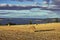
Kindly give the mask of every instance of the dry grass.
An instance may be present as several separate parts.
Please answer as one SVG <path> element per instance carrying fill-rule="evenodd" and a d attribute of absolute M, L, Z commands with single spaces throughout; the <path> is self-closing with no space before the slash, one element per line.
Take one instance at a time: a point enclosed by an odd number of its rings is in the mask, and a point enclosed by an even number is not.
<path fill-rule="evenodd" d="M 9 26 L 0 26 L 0 40 L 60 40 L 60 23 L 50 23 L 46 24 L 39 24 L 35 25 L 37 24 L 27 25 L 14 25 L 7 27 Z M 37 30 L 39 32 L 34 32 Z M 55 30 L 52 30 L 53 29 Z"/>

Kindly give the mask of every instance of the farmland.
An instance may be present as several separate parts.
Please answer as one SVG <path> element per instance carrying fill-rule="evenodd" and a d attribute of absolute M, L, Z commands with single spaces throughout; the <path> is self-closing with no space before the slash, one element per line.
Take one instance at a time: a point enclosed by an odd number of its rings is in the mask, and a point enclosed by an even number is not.
<path fill-rule="evenodd" d="M 0 26 L 0 40 L 60 40 L 60 23 L 48 23 L 46 24 L 35 24 L 21 25 L 14 25 L 6 26 L 8 25 Z"/>

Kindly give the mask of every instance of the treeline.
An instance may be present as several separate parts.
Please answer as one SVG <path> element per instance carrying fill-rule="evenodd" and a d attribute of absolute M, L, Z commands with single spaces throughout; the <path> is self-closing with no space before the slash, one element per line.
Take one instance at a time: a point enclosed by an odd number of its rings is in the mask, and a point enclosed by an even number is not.
<path fill-rule="evenodd" d="M 11 22 L 4 24 L 0 23 L 0 25 L 18 25 L 16 23 L 12 23 Z"/>
<path fill-rule="evenodd" d="M 55 22 L 58 23 L 59 22 L 59 18 L 55 18 L 51 21 L 50 19 L 47 19 L 45 20 L 46 21 L 46 23 L 55 23 Z M 13 23 L 9 21 L 9 19 L 7 20 L 9 22 L 5 24 L 0 23 L 0 25 L 17 25 L 16 23 Z M 29 20 L 29 23 L 28 24 L 33 24 L 33 21 L 32 20 Z M 35 22 L 34 24 L 36 24 Z M 20 25 L 19 23 L 18 25 Z M 44 19 L 43 19 L 44 20 Z"/>
<path fill-rule="evenodd" d="M 56 23 L 60 22 L 59 18 L 52 18 L 54 19 L 50 20 L 51 19 L 47 20 L 47 24 L 48 23 L 54 22 L 52 23 L 56 22 Z"/>

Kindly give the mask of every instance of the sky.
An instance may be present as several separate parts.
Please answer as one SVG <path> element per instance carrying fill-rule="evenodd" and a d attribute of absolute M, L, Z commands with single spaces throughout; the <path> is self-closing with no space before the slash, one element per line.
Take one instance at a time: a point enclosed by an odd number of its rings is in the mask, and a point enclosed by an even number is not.
<path fill-rule="evenodd" d="M 43 0 L 29 0 L 25 1 L 17 0 L 0 0 L 0 4 L 24 4 L 22 5 L 33 4 L 35 2 L 41 3 Z"/>
<path fill-rule="evenodd" d="M 60 10 L 59 12 L 55 11 L 55 12 L 48 10 L 49 11 L 45 10 L 42 10 L 38 9 L 41 11 L 37 12 L 32 12 L 29 10 L 16 11 L 11 10 L 13 11 L 5 10 L 0 10 L 0 17 L 4 17 L 8 18 L 6 17 L 12 18 L 16 17 L 14 18 L 18 17 L 17 18 L 21 17 L 25 18 L 24 17 L 26 18 L 29 17 L 27 18 L 31 17 L 35 18 L 39 18 L 42 17 L 40 18 L 53 17 L 59 17 L 60 15 Z M 2 3 L 2 5 L 8 4 L 21 5 L 32 5 L 36 4 L 36 2 L 40 4 L 41 5 L 47 6 L 45 5 L 48 4 L 49 1 L 47 0 L 42 1 L 44 0 L 29 0 L 25 1 L 25 0 L 24 1 L 20 0 L 0 0 L 0 7 Z M 50 5 L 54 5 L 49 7 L 53 8 L 60 8 L 60 0 L 53 0 L 49 2 L 53 4 Z M 35 9 L 34 8 L 34 10 L 35 10 Z M 37 10 L 37 9 L 36 8 L 36 10 Z M 27 11 L 27 12 L 26 13 L 26 11 Z M 17 15 L 17 13 L 18 13 L 18 14 Z M 28 13 L 29 13 L 29 14 L 28 15 Z M 32 14 L 32 15 L 31 16 L 31 14 Z M 14 15 L 14 16 L 13 17 L 13 15 Z"/>
<path fill-rule="evenodd" d="M 49 1 L 49 0 L 0 0 L 0 4 L 4 5 L 7 4 L 19 5 L 32 5 L 36 4 L 41 5 L 45 5 L 46 6 Z M 50 3 L 52 3 L 52 1 L 50 0 Z"/>
<path fill-rule="evenodd" d="M 50 3 L 54 3 L 56 5 L 60 5 L 60 0 L 49 0 L 51 1 L 47 0 L 0 0 L 0 4 L 16 4 L 21 5 L 19 4 L 23 5 L 21 4 L 26 5 L 31 5 L 36 3 L 36 2 L 40 4 L 41 6 L 43 4 L 47 4 L 49 2 Z"/>
<path fill-rule="evenodd" d="M 16 10 L 0 10 L 0 18 L 60 18 L 60 11 L 55 11 L 55 12 L 48 10 L 44 10 L 36 9 L 38 10 L 34 9 L 34 11 L 26 10 L 18 10 L 20 11 Z"/>
<path fill-rule="evenodd" d="M 51 3 L 53 2 L 50 0 L 51 1 L 47 0 L 0 0 L 0 6 L 5 6 L 7 4 L 11 6 L 15 5 L 20 6 L 27 6 L 36 5 L 34 6 L 38 5 L 40 6 L 47 7 L 48 6 L 48 2 Z"/>

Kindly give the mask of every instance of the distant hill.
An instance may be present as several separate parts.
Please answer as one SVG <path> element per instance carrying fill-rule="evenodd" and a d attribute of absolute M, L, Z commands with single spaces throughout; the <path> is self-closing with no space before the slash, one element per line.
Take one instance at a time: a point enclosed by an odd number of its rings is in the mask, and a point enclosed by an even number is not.
<path fill-rule="evenodd" d="M 34 18 L 0 18 L 3 20 L 0 20 L 0 23 L 3 24 L 7 24 L 8 22 L 18 24 L 29 24 L 30 22 L 31 19 L 32 24 L 40 24 L 49 23 L 60 22 L 60 18 L 48 18 L 44 19 Z"/>

